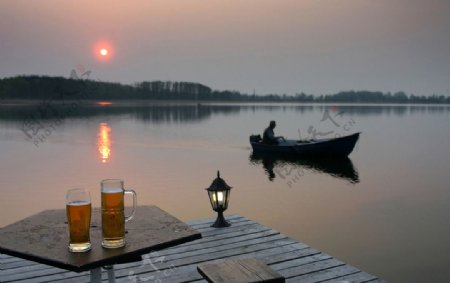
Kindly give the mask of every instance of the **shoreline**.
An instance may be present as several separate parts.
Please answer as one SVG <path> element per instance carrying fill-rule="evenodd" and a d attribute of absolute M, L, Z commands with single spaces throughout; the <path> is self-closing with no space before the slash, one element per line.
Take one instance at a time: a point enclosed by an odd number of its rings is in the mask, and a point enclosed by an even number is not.
<path fill-rule="evenodd" d="M 154 100 L 150 99 L 146 100 L 140 99 L 112 99 L 106 100 L 92 99 L 70 100 L 62 100 L 52 99 L 48 100 L 40 99 L 0 99 L 0 106 L 29 106 L 38 105 L 49 101 L 53 104 L 63 105 L 73 103 L 79 103 L 85 106 L 134 106 L 157 105 L 193 105 L 202 106 L 203 104 L 208 105 L 234 105 L 238 104 L 253 105 L 306 105 L 327 105 L 366 106 L 450 106 L 450 103 L 396 103 L 364 102 L 297 102 L 275 101 L 238 101 L 216 100 L 200 100 L 196 101 L 184 100 Z"/>

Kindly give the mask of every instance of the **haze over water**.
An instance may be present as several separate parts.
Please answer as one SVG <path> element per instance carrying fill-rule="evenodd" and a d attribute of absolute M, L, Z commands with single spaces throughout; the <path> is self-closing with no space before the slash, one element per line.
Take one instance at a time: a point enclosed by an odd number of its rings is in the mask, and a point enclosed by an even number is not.
<path fill-rule="evenodd" d="M 100 180 L 108 178 L 123 178 L 126 186 L 137 191 L 139 205 L 156 204 L 182 220 L 213 217 L 205 188 L 210 185 L 218 170 L 232 189 L 228 214 L 239 214 L 264 224 L 377 276 L 393 282 L 447 282 L 450 278 L 446 264 L 450 261 L 449 192 L 448 179 L 450 107 L 446 106 L 396 105 L 354 105 L 182 104 L 115 104 L 79 107 L 71 116 L 52 128 L 53 120 L 42 120 L 43 132 L 49 134 L 35 145 L 24 133 L 23 126 L 27 111 L 35 111 L 37 106 L 2 106 L 0 122 L 0 151 L 3 159 L 0 164 L 2 195 L 0 202 L 0 227 L 9 224 L 45 209 L 64 208 L 65 193 L 69 188 L 82 187 L 90 189 L 94 207 L 100 205 Z M 361 138 L 349 160 L 338 163 L 302 160 L 298 161 L 266 160 L 253 156 L 247 138 L 251 133 L 261 133 L 271 118 L 277 121 L 276 133 L 289 137 L 328 137 L 362 131 Z"/>

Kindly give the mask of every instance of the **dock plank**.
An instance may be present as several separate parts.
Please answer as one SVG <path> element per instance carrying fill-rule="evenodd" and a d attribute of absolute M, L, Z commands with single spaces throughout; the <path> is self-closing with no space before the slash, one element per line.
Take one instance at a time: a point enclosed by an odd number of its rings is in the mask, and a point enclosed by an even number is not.
<path fill-rule="evenodd" d="M 206 282 L 197 270 L 197 266 L 201 263 L 217 263 L 231 259 L 235 260 L 253 258 L 266 264 L 286 278 L 286 282 L 381 282 L 385 281 L 336 259 L 331 256 L 291 239 L 275 230 L 238 215 L 231 215 L 226 218 L 232 225 L 226 228 L 219 229 L 210 227 L 216 218 L 187 221 L 188 225 L 202 233 L 202 239 L 186 243 L 173 247 L 144 255 L 142 261 L 124 264 L 115 265 L 116 282 L 137 282 L 141 281 L 154 282 L 160 280 L 164 282 Z M 32 283 L 55 282 L 89 282 L 89 272 L 76 273 L 18 258 L 7 255 L 0 254 L 0 282 L 28 282 Z M 107 280 L 106 271 L 102 275 L 103 280 Z"/>
<path fill-rule="evenodd" d="M 347 265 L 341 265 L 339 266 L 322 270 L 304 275 L 298 277 L 292 278 L 287 282 L 303 282 L 307 283 L 316 282 L 321 282 L 325 280 L 335 279 L 336 280 L 343 276 L 347 276 L 359 272 L 357 268 Z"/>
<path fill-rule="evenodd" d="M 367 282 L 372 282 L 377 279 L 376 277 L 372 275 L 365 272 L 359 271 L 359 272 L 348 275 L 342 276 L 338 278 L 335 278 L 323 281 L 323 283 L 342 282 L 362 283 Z"/>
<path fill-rule="evenodd" d="M 217 263 L 206 263 L 198 265 L 197 269 L 201 275 L 209 281 L 220 283 L 239 282 L 257 282 L 264 281 L 262 282 L 284 283 L 285 279 L 278 273 L 259 260 L 253 259 L 245 259 L 241 260 L 228 260 Z"/>

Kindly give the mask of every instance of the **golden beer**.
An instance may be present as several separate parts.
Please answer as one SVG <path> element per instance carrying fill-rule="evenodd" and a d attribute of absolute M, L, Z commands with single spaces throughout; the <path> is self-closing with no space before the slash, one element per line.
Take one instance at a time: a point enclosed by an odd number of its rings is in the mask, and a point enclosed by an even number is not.
<path fill-rule="evenodd" d="M 102 246 L 108 248 L 116 248 L 121 247 L 125 245 L 125 226 L 124 203 L 124 191 L 121 189 L 110 189 L 108 190 L 103 190 L 101 194 L 102 212 Z"/>
<path fill-rule="evenodd" d="M 102 246 L 106 248 L 117 248 L 125 246 L 125 223 L 133 218 L 136 208 L 136 193 L 132 190 L 124 190 L 124 181 L 117 179 L 106 179 L 101 182 L 101 199 L 102 221 Z M 124 194 L 131 194 L 133 198 L 133 209 L 130 216 L 125 216 L 124 211 Z"/>
<path fill-rule="evenodd" d="M 91 246 L 90 239 L 90 231 L 91 209 L 91 205 L 90 201 L 79 200 L 81 201 L 72 201 L 67 203 L 66 206 L 67 217 L 69 229 L 69 250 L 72 252 L 82 252 L 90 250 Z"/>

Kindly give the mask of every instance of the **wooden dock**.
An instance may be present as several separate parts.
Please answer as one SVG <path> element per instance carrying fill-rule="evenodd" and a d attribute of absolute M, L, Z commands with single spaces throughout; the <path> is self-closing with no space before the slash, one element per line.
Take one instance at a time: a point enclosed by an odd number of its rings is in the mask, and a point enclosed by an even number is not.
<path fill-rule="evenodd" d="M 232 226 L 225 228 L 210 228 L 215 218 L 186 222 L 192 227 L 201 232 L 203 238 L 198 240 L 163 250 L 144 255 L 142 261 L 131 263 L 115 265 L 116 282 L 206 282 L 196 269 L 199 263 L 219 262 L 231 258 L 236 259 L 255 258 L 265 263 L 285 277 L 287 282 L 387 282 L 310 247 L 302 243 L 297 242 L 278 232 L 239 215 L 226 216 Z M 0 254 L 0 282 L 89 282 L 89 272 L 77 273 L 68 271 L 6 255 Z M 103 280 L 107 280 L 106 272 L 103 272 Z"/>

